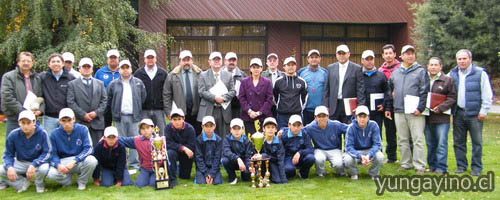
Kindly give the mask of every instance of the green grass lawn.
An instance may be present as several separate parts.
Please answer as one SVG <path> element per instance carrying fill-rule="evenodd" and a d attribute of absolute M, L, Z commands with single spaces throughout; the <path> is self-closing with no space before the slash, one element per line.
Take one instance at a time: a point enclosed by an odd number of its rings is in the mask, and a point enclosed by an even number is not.
<path fill-rule="evenodd" d="M 206 185 L 194 185 L 192 180 L 179 180 L 179 185 L 171 190 L 156 191 L 149 187 L 140 189 L 133 186 L 114 188 L 97 187 L 89 184 L 85 191 L 77 191 L 75 182 L 71 187 L 62 188 L 54 182 L 47 180 L 46 192 L 42 194 L 37 194 L 33 185 L 25 192 L 17 195 L 12 187 L 0 192 L 0 199 L 87 199 L 164 199 L 292 199 L 409 199 L 429 199 L 433 198 L 446 199 L 500 199 L 500 193 L 498 189 L 491 192 L 443 192 L 437 197 L 430 193 L 423 193 L 418 196 L 413 196 L 406 192 L 397 192 L 391 193 L 386 191 L 383 196 L 377 196 L 375 183 L 367 176 L 367 167 L 362 167 L 359 181 L 353 181 L 348 177 L 338 177 L 332 176 L 334 169 L 328 168 L 326 178 L 320 178 L 315 175 L 313 166 L 309 180 L 291 179 L 288 184 L 272 184 L 270 188 L 260 189 L 249 188 L 250 182 L 239 182 L 235 185 L 227 185 L 227 173 L 221 168 L 226 184 L 216 186 Z M 500 173 L 500 120 L 500 115 L 490 115 L 485 122 L 483 134 L 483 154 L 484 174 L 488 171 Z M 387 164 L 382 167 L 381 175 L 396 175 L 401 174 L 414 175 L 413 171 L 398 173 L 399 164 Z M 453 149 L 452 134 L 450 129 L 449 138 L 449 171 L 453 173 L 456 168 Z M 0 136 L 0 151 L 3 155 L 5 135 L 3 132 Z M 468 150 L 468 158 L 470 158 L 471 145 L 469 139 Z M 495 182 L 499 183 L 500 175 L 495 173 Z M 0 124 L 0 130 L 5 130 L 4 124 Z M 134 181 L 137 175 L 133 175 Z"/>

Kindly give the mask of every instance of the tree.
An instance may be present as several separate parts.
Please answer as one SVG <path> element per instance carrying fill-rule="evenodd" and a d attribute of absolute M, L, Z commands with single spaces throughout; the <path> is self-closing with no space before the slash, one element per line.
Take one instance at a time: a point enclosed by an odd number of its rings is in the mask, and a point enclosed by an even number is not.
<path fill-rule="evenodd" d="M 120 50 L 122 57 L 130 59 L 133 65 L 137 66 L 140 53 L 149 48 L 155 49 L 161 46 L 168 45 L 172 38 L 162 33 L 153 33 L 142 30 L 135 26 L 137 13 L 131 5 L 131 1 L 123 0 L 0 0 L 0 47 L 0 65 L 4 67 L 14 67 L 17 53 L 24 51 L 31 51 L 35 57 L 35 68 L 39 71 L 47 68 L 47 59 L 50 54 L 68 51 L 75 54 L 76 65 L 80 57 L 91 57 L 95 66 L 100 67 L 106 64 L 106 53 L 109 49 L 116 48 Z M 151 5 L 156 6 L 166 0 L 149 0 Z"/>
<path fill-rule="evenodd" d="M 498 69 L 499 62 L 497 54 L 500 46 L 500 0 L 428 0 L 421 4 L 413 4 L 412 8 L 415 12 L 414 40 L 416 44 L 420 63 L 427 63 L 427 59 L 433 56 L 437 56 L 442 58 L 444 70 L 447 71 L 456 65 L 455 55 L 458 50 L 465 48 L 471 50 L 473 54 L 473 62 L 486 68 L 489 73 L 499 74 Z"/>

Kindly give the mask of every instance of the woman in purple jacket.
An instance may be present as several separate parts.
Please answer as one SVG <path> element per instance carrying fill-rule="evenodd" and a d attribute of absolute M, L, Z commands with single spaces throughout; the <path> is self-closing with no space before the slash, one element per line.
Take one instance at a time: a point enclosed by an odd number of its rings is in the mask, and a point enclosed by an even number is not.
<path fill-rule="evenodd" d="M 250 63 L 251 76 L 245 78 L 241 80 L 241 83 L 238 98 L 242 107 L 241 118 L 244 122 L 246 133 L 249 135 L 262 130 L 255 130 L 254 121 L 259 120 L 261 124 L 266 117 L 272 117 L 271 108 L 274 104 L 273 99 L 272 86 L 272 82 L 268 79 L 261 76 L 261 73 L 263 69 L 262 63 L 259 58 L 253 58 Z"/>

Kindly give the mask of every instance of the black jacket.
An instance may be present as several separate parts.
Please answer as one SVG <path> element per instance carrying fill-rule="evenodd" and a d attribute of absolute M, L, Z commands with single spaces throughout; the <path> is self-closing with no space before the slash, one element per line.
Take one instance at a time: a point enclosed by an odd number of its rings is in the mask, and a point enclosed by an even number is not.
<path fill-rule="evenodd" d="M 370 113 L 372 113 L 376 111 L 371 111 L 371 104 L 370 94 L 377 93 L 384 93 L 384 102 L 382 102 L 382 105 L 385 105 L 385 99 L 389 99 L 390 94 L 391 95 L 388 91 L 388 81 L 384 73 L 380 71 L 376 70 L 369 77 L 363 70 L 363 74 L 365 85 L 365 92 L 366 106 L 370 109 Z"/>
<path fill-rule="evenodd" d="M 152 81 L 146 72 L 145 67 L 142 67 L 135 72 L 134 76 L 139 79 L 144 83 L 147 93 L 146 100 L 143 104 L 142 109 L 145 110 L 163 110 L 163 86 L 168 74 L 166 70 L 159 66 L 157 66 L 157 71 Z"/>
<path fill-rule="evenodd" d="M 180 130 L 176 129 L 173 128 L 172 123 L 170 123 L 166 126 L 164 131 L 166 139 L 167 147 L 168 150 L 174 150 L 178 152 L 178 153 L 182 153 L 183 147 L 186 147 L 193 151 L 194 153 L 195 149 L 196 135 L 195 130 L 192 125 L 188 124 L 190 123 L 185 122 L 185 124 L 184 129 Z"/>
<path fill-rule="evenodd" d="M 126 165 L 126 151 L 125 146 L 121 143 L 117 141 L 115 145 L 111 148 L 107 147 L 104 139 L 97 144 L 94 148 L 93 156 L 98 160 L 98 164 L 95 169 L 93 175 L 94 180 L 99 179 L 100 175 L 101 167 L 113 171 L 113 177 L 117 180 L 122 180 L 124 172 Z"/>
<path fill-rule="evenodd" d="M 307 84 L 305 80 L 295 75 L 296 76 L 283 76 L 277 79 L 274 86 L 273 91 L 274 99 L 277 105 L 277 112 L 280 114 L 300 114 L 305 107 L 307 98 Z"/>
<path fill-rule="evenodd" d="M 45 107 L 45 112 L 44 114 L 50 117 L 57 118 L 61 109 L 68 107 L 66 99 L 68 87 L 68 83 L 75 78 L 64 69 L 61 76 L 57 81 L 50 70 L 45 71 L 40 74 L 40 77 L 42 85 L 42 95 L 44 99 Z"/>

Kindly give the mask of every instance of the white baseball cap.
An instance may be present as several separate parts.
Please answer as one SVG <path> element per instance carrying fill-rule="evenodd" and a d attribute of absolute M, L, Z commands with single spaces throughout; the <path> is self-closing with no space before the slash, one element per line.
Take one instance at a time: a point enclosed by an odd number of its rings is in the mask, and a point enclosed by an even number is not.
<path fill-rule="evenodd" d="M 292 125 L 297 122 L 300 122 L 302 125 L 302 117 L 301 119 L 300 115 L 292 115 L 289 119 L 289 124 L 293 124 Z"/>
<path fill-rule="evenodd" d="M 115 49 L 112 49 L 107 52 L 107 56 L 108 58 L 112 56 L 120 57 L 120 55 L 119 51 Z"/>
<path fill-rule="evenodd" d="M 191 51 L 188 50 L 184 50 L 180 52 L 179 57 L 181 59 L 186 58 L 184 57 L 188 57 L 192 58 L 193 57 Z"/>
<path fill-rule="evenodd" d="M 239 118 L 235 118 L 231 120 L 230 127 L 233 128 L 235 126 L 239 126 L 241 128 L 245 127 L 244 126 L 244 125 L 243 121 Z"/>
<path fill-rule="evenodd" d="M 364 114 L 369 115 L 369 110 L 367 106 L 361 105 L 362 106 L 358 106 L 356 109 L 355 114 L 357 115 Z"/>
<path fill-rule="evenodd" d="M 415 47 L 414 47 L 411 45 L 407 45 L 403 46 L 401 53 L 402 54 L 411 49 L 414 51 L 415 51 Z"/>
<path fill-rule="evenodd" d="M 148 118 L 145 118 L 143 119 L 139 122 L 138 127 L 140 128 L 142 124 L 145 124 L 150 126 L 154 126 L 154 124 L 152 120 Z"/>
<path fill-rule="evenodd" d="M 81 59 L 80 59 L 78 67 L 80 68 L 84 66 L 85 65 L 90 65 L 91 69 L 93 66 L 93 62 L 90 58 L 86 57 L 85 57 Z"/>
<path fill-rule="evenodd" d="M 315 108 L 315 110 L 314 115 L 316 116 L 320 114 L 324 114 L 329 115 L 329 112 L 327 107 L 325 106 L 319 106 Z"/>
<path fill-rule="evenodd" d="M 371 50 L 366 50 L 364 51 L 363 51 L 362 55 L 362 59 L 366 59 L 366 58 L 371 56 L 371 57 L 375 58 L 374 52 Z"/>
<path fill-rule="evenodd" d="M 232 58 L 238 59 L 236 53 L 232 52 L 227 52 L 225 56 L 225 60 L 228 60 Z"/>
<path fill-rule="evenodd" d="M 170 113 L 170 117 L 175 116 L 173 115 L 178 115 L 182 117 L 185 117 L 185 115 L 183 111 L 184 110 L 182 110 L 178 108 L 174 109 L 172 109 Z"/>
<path fill-rule="evenodd" d="M 118 132 L 117 128 L 113 126 L 108 126 L 110 127 L 106 127 L 104 131 L 104 136 L 106 137 L 113 136 L 118 137 Z"/>
<path fill-rule="evenodd" d="M 313 54 L 317 54 L 319 57 L 321 55 L 319 51 L 320 50 L 314 49 L 313 49 L 309 51 L 307 56 L 309 57 L 310 56 Z"/>
<path fill-rule="evenodd" d="M 20 121 L 22 119 L 27 119 L 31 121 L 34 121 L 36 118 L 35 114 L 30 110 L 24 110 L 19 114 L 18 121 Z"/>
<path fill-rule="evenodd" d="M 271 54 L 267 54 L 269 55 L 265 58 L 268 59 L 273 56 L 276 57 L 277 60 L 279 58 L 277 54 L 275 53 L 269 53 Z"/>
<path fill-rule="evenodd" d="M 120 68 L 124 65 L 126 65 L 130 67 L 132 67 L 132 66 L 129 60 L 122 60 L 121 62 L 120 60 L 119 67 Z"/>
<path fill-rule="evenodd" d="M 250 65 L 250 66 L 255 65 L 261 66 L 262 68 L 262 62 L 260 58 L 253 58 L 252 60 L 251 58 Z"/>
<path fill-rule="evenodd" d="M 209 57 L 209 60 L 213 60 L 214 58 L 219 57 L 221 60 L 222 58 L 222 56 L 220 52 L 212 52 Z"/>
<path fill-rule="evenodd" d="M 68 108 L 63 108 L 59 113 L 59 120 L 66 117 L 70 118 L 74 118 L 75 116 L 75 115 L 72 109 Z"/>
<path fill-rule="evenodd" d="M 146 50 L 144 54 L 144 58 L 147 58 L 148 56 L 152 56 L 156 58 L 157 56 L 155 50 L 151 49 L 147 49 L 149 50 Z"/>
<path fill-rule="evenodd" d="M 74 60 L 74 54 L 70 52 L 64 52 L 62 55 L 64 62 L 69 61 L 71 61 L 73 64 Z"/>
<path fill-rule="evenodd" d="M 286 65 L 291 62 L 294 62 L 296 64 L 297 63 L 295 58 L 293 57 L 290 57 L 286 58 L 283 64 Z"/>
<path fill-rule="evenodd" d="M 277 126 L 278 125 L 275 118 L 271 117 L 268 117 L 264 120 L 263 125 L 264 126 L 269 123 L 272 123 L 276 125 Z"/>
<path fill-rule="evenodd" d="M 336 52 L 337 53 L 341 51 L 347 53 L 349 52 L 349 49 L 347 45 L 343 44 L 338 46 L 337 45 Z"/>
<path fill-rule="evenodd" d="M 204 125 L 210 122 L 211 123 L 215 124 L 215 120 L 213 116 L 205 116 L 202 121 L 202 125 Z"/>

